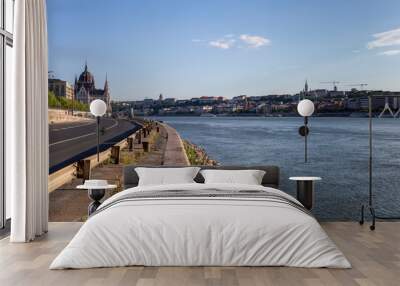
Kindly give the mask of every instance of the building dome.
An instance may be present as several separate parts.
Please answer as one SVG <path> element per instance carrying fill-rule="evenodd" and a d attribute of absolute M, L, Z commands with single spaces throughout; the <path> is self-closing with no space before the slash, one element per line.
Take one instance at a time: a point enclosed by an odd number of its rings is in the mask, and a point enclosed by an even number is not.
<path fill-rule="evenodd" d="M 79 77 L 79 82 L 86 83 L 94 83 L 94 78 L 92 74 L 88 71 L 87 65 L 85 65 L 85 69 L 81 74 Z"/>

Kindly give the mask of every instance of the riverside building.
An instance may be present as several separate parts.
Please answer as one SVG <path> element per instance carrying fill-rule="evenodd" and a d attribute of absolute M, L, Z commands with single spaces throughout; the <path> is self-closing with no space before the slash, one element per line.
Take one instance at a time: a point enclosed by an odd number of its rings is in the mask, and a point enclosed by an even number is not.
<path fill-rule="evenodd" d="M 72 85 L 66 81 L 58 79 L 49 79 L 48 81 L 48 85 L 49 91 L 53 91 L 55 95 L 59 97 L 64 97 L 71 100 L 74 99 L 74 89 Z"/>
<path fill-rule="evenodd" d="M 95 85 L 95 81 L 94 77 L 91 72 L 89 72 L 87 64 L 85 64 L 84 70 L 79 77 L 79 79 L 75 77 L 75 98 L 76 100 L 86 104 L 90 104 L 90 102 L 96 99 L 103 100 L 107 105 L 108 112 L 111 112 L 111 100 L 109 87 L 107 77 L 106 78 L 104 86 L 104 89 L 96 89 Z"/>

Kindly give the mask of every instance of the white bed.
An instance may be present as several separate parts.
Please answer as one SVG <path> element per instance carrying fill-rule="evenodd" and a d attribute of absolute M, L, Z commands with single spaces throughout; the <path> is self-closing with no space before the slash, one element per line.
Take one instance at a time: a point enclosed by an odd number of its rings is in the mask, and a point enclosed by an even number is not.
<path fill-rule="evenodd" d="M 104 202 L 95 215 L 89 218 L 73 239 L 51 264 L 50 269 L 108 267 L 135 265 L 156 266 L 277 266 L 351 268 L 350 263 L 326 234 L 314 217 L 289 203 L 283 203 L 279 200 L 248 197 L 189 196 L 155 197 L 123 200 L 122 198 L 147 192 L 184 191 L 205 193 L 210 192 L 243 192 L 264 191 L 273 196 L 283 197 L 294 204 L 299 204 L 295 199 L 279 190 L 262 186 L 231 184 L 203 184 L 193 183 L 156 186 L 145 186 L 128 189 L 115 195 Z"/>

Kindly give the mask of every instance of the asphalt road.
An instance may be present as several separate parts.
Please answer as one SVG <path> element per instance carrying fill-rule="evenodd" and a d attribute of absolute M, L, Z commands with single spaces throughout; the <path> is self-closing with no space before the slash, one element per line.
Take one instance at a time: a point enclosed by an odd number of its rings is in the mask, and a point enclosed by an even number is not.
<path fill-rule="evenodd" d="M 95 154 L 97 146 L 96 125 L 96 121 L 92 120 L 90 121 L 80 122 L 58 123 L 49 125 L 49 159 L 50 173 L 54 172 L 68 165 L 86 157 Z M 118 142 L 137 130 L 139 126 L 126 120 L 119 120 L 108 118 L 102 118 L 100 125 L 101 134 L 100 139 L 102 149 L 108 148 L 112 142 Z"/>

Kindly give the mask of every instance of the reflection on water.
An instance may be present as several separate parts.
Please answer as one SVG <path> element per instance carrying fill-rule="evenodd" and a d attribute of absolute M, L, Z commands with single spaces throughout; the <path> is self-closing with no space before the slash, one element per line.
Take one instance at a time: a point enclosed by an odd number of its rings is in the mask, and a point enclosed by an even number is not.
<path fill-rule="evenodd" d="M 287 179 L 291 176 L 310 175 L 323 177 L 322 181 L 316 183 L 315 194 L 315 207 L 313 211 L 319 219 L 328 220 L 347 220 L 354 219 L 358 220 L 360 204 L 368 200 L 368 118 L 310 118 L 309 155 L 309 163 L 304 164 L 304 139 L 298 135 L 298 127 L 302 125 L 302 118 L 245 118 L 223 117 L 214 118 L 198 117 L 163 117 L 159 119 L 170 124 L 179 131 L 182 137 L 204 147 L 210 156 L 225 165 L 235 164 L 252 165 L 262 164 L 269 165 L 277 165 L 281 167 L 281 189 L 293 195 L 296 191 L 295 183 Z M 400 119 L 374 119 L 374 171 L 373 182 L 376 205 L 380 215 L 395 215 L 400 213 L 400 195 L 398 186 L 400 182 Z"/>

